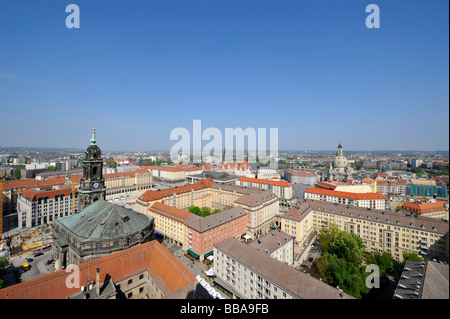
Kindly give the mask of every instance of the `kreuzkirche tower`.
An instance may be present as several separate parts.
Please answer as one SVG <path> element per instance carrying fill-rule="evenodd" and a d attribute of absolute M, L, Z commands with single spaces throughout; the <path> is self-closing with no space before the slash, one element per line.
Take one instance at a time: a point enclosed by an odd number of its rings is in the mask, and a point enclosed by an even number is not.
<path fill-rule="evenodd" d="M 79 211 L 80 211 L 100 199 L 106 200 L 106 187 L 102 172 L 103 170 L 103 161 L 100 148 L 96 145 L 95 126 L 94 126 L 92 134 L 91 142 L 85 153 L 85 157 L 83 161 L 83 176 L 80 182 L 80 187 L 78 191 L 79 201 Z"/>

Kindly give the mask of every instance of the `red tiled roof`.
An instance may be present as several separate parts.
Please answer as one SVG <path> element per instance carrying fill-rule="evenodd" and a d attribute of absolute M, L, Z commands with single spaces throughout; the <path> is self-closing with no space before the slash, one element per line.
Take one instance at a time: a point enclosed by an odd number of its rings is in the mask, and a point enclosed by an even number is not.
<path fill-rule="evenodd" d="M 73 189 L 71 188 L 62 188 L 64 189 L 38 191 L 26 189 L 22 194 L 22 197 L 26 198 L 29 197 L 30 202 L 36 201 L 40 197 L 47 197 L 50 199 L 52 199 L 57 195 L 63 194 L 65 196 L 70 196 L 70 193 L 71 195 Z"/>
<path fill-rule="evenodd" d="M 316 187 L 325 189 L 329 189 L 333 190 L 338 186 L 329 183 L 323 182 L 319 182 L 315 184 Z"/>
<path fill-rule="evenodd" d="M 323 195 L 333 196 L 337 197 L 348 198 L 363 200 L 372 199 L 388 199 L 388 197 L 378 193 L 353 193 L 349 192 L 337 191 L 312 187 L 305 191 L 307 193 L 313 193 Z"/>
<path fill-rule="evenodd" d="M 211 187 L 213 183 L 214 183 L 212 179 L 206 178 L 208 179 L 202 179 L 193 184 L 177 187 L 178 188 L 173 187 L 157 191 L 153 190 L 149 190 L 142 194 L 138 199 L 142 201 L 147 202 L 156 200 L 164 198 L 164 197 L 173 195 L 174 193 L 179 194 L 187 192 L 194 190 L 197 190 Z"/>
<path fill-rule="evenodd" d="M 203 169 L 196 167 L 195 167 L 188 165 L 179 165 L 177 166 L 141 166 L 141 168 L 144 168 L 154 170 L 169 171 L 173 172 L 184 171 L 198 171 Z"/>
<path fill-rule="evenodd" d="M 266 179 L 262 179 L 246 177 L 240 177 L 238 180 L 238 181 L 242 181 L 256 183 L 271 185 L 287 187 L 291 187 L 292 186 L 290 183 L 283 181 L 270 180 Z"/>
<path fill-rule="evenodd" d="M 183 223 L 192 215 L 190 212 L 179 209 L 162 203 L 156 202 L 148 209 L 151 211 L 171 219 L 179 222 Z"/>
<path fill-rule="evenodd" d="M 438 202 L 430 203 L 406 203 L 401 206 L 400 209 L 421 214 L 445 211 L 446 209 L 443 204 L 448 204 L 448 202 L 444 201 L 436 201 Z"/>
<path fill-rule="evenodd" d="M 96 267 L 100 268 L 100 280 L 102 283 L 108 273 L 112 280 L 116 283 L 144 270 L 148 271 L 154 280 L 158 282 L 165 295 L 169 294 L 190 284 L 196 280 L 186 267 L 180 262 L 165 248 L 155 240 L 150 242 L 143 244 L 90 261 L 79 265 L 79 271 L 80 285 L 86 286 L 87 281 L 96 279 Z M 67 277 L 74 273 L 61 270 L 56 272 L 4 288 L 0 290 L 0 299 L 63 299 L 79 292 L 81 288 L 69 288 L 66 284 Z"/>

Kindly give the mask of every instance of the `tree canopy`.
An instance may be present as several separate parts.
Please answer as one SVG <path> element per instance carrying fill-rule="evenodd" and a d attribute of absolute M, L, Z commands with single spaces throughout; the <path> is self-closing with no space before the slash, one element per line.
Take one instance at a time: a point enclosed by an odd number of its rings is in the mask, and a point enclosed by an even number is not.
<path fill-rule="evenodd" d="M 363 252 L 365 247 L 363 241 L 355 234 L 339 230 L 338 225 L 331 224 L 322 228 L 319 239 L 323 249 L 323 253 L 316 263 L 317 269 L 323 281 L 333 286 L 341 288 L 345 292 L 357 298 L 361 298 L 363 294 L 369 293 L 369 289 L 366 285 L 365 281 L 367 274 L 363 266 Z"/>

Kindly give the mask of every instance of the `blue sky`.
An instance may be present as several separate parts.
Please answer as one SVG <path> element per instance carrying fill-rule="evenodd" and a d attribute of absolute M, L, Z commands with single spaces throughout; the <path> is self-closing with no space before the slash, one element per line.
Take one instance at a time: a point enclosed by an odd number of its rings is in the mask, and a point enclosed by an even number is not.
<path fill-rule="evenodd" d="M 22 0 L 18 1 L 0 0 L 0 146 L 82 147 L 88 147 L 93 121 L 96 125 L 99 146 L 105 150 L 140 150 L 169 149 L 175 142 L 169 139 L 171 130 L 182 126 L 192 131 L 192 120 L 202 120 L 202 128 L 217 127 L 223 131 L 227 127 L 278 128 L 279 149 L 335 150 L 340 141 L 346 150 L 448 150 L 449 138 L 449 41 L 449 2 L 442 0 L 306 1 L 270 0 L 170 0 L 146 1 Z M 69 29 L 65 27 L 66 5 L 76 3 L 80 9 L 80 29 Z M 380 6 L 380 29 L 367 29 L 365 7 L 371 3 Z"/>

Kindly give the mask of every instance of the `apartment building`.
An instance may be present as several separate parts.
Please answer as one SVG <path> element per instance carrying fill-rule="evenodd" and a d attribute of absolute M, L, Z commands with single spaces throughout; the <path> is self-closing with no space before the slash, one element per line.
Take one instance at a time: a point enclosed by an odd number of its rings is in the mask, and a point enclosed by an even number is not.
<path fill-rule="evenodd" d="M 319 175 L 317 171 L 311 170 L 287 170 L 284 174 L 284 178 L 288 181 L 295 184 L 301 184 L 306 185 L 313 186 L 321 180 L 321 176 Z"/>
<path fill-rule="evenodd" d="M 269 254 L 273 258 L 290 266 L 292 266 L 294 262 L 294 238 L 285 232 L 278 229 L 279 230 L 274 230 L 260 237 L 256 240 L 248 244 L 249 246 L 254 248 L 259 251 Z"/>
<path fill-rule="evenodd" d="M 132 172 L 112 173 L 103 175 L 105 181 L 106 191 L 106 195 L 110 195 L 124 193 L 134 191 L 150 189 L 152 188 L 153 178 L 152 171 L 147 169 L 138 169 Z"/>
<path fill-rule="evenodd" d="M 274 194 L 280 198 L 286 199 L 290 199 L 293 197 L 292 186 L 291 184 L 285 181 L 277 180 L 262 179 L 258 178 L 241 177 L 234 183 L 239 186 L 250 187 L 255 187 L 263 189 L 272 191 Z"/>
<path fill-rule="evenodd" d="M 389 198 L 381 194 L 377 193 L 353 193 L 319 188 L 315 187 L 312 187 L 304 192 L 304 199 L 310 199 L 331 202 L 331 203 L 344 204 L 354 206 L 367 208 L 379 210 L 389 210 Z"/>
<path fill-rule="evenodd" d="M 179 186 L 158 190 L 148 190 L 138 197 L 135 204 L 135 210 L 142 213 L 146 213 L 146 210 L 156 202 L 163 203 L 180 209 L 187 210 L 189 206 L 207 207 L 211 207 L 211 195 L 209 189 L 214 182 L 210 179 L 202 179 L 193 184 L 183 186 Z"/>
<path fill-rule="evenodd" d="M 234 207 L 202 218 L 202 217 L 191 218 L 186 221 L 186 236 L 185 247 L 188 253 L 196 257 L 200 256 L 200 260 L 208 256 L 213 253 L 213 245 L 229 237 L 240 238 L 247 233 L 247 229 L 248 217 L 246 211 L 240 207 Z"/>
<path fill-rule="evenodd" d="M 305 200 L 300 202 L 294 207 L 285 213 L 280 217 L 281 226 L 280 227 L 282 231 L 295 238 L 295 242 L 301 243 L 305 243 L 313 231 L 313 215 L 311 205 Z"/>
<path fill-rule="evenodd" d="M 273 169 L 267 168 L 259 168 L 256 174 L 257 178 L 262 179 L 280 179 L 281 177 L 281 176 L 278 171 Z"/>
<path fill-rule="evenodd" d="M 74 211 L 76 214 L 78 210 L 78 197 L 75 191 L 75 197 L 73 202 L 73 188 L 62 188 L 64 189 L 38 191 L 34 190 L 26 190 L 18 198 L 17 204 L 18 220 L 18 225 L 21 229 L 44 225 L 53 220 L 62 217 L 70 215 Z M 76 209 L 72 210 L 73 204 L 74 204 Z"/>
<path fill-rule="evenodd" d="M 206 207 L 213 209 L 227 210 L 236 206 L 242 207 L 248 215 L 247 219 L 248 235 L 253 237 L 261 235 L 269 231 L 271 227 L 275 222 L 275 218 L 279 211 L 279 201 L 277 196 L 270 191 L 261 189 L 254 187 L 246 187 L 234 185 L 214 183 L 211 179 L 202 179 L 193 184 L 183 186 L 164 189 L 157 191 L 147 191 L 136 200 L 136 211 L 144 213 L 156 202 L 158 202 L 184 210 L 191 206 Z"/>
<path fill-rule="evenodd" d="M 155 228 L 156 233 L 166 236 L 170 241 L 180 245 L 182 245 L 185 243 L 186 233 L 186 222 L 188 219 L 198 217 L 198 216 L 187 211 L 176 208 L 159 202 L 155 202 L 146 212 L 146 214 L 154 218 Z"/>
<path fill-rule="evenodd" d="M 376 186 L 377 188 L 377 192 L 383 194 L 398 194 L 405 195 L 407 190 L 406 185 L 407 187 L 407 181 L 405 180 L 377 180 Z"/>
<path fill-rule="evenodd" d="M 290 235 L 296 236 L 296 242 L 306 238 L 308 232 L 315 231 L 320 234 L 322 227 L 332 223 L 337 225 L 340 230 L 357 234 L 364 242 L 367 251 L 389 251 L 396 260 L 402 261 L 404 252 L 411 253 L 416 253 L 423 256 L 434 257 L 448 260 L 448 237 L 449 227 L 448 223 L 440 220 L 400 212 L 369 210 L 365 208 L 321 201 L 313 200 L 304 200 L 301 204 L 287 212 L 281 218 L 281 229 Z"/>
<path fill-rule="evenodd" d="M 214 271 L 215 277 L 214 282 L 228 291 L 233 294 L 233 297 L 245 299 L 337 299 L 348 298 L 352 299 L 354 298 L 325 283 L 317 279 L 295 269 L 283 262 L 271 257 L 267 250 L 259 250 L 253 245 L 248 245 L 234 238 L 228 238 L 214 245 Z"/>
<path fill-rule="evenodd" d="M 155 218 L 155 226 L 157 232 L 167 237 L 169 240 L 182 246 L 184 250 L 196 258 L 200 257 L 201 260 L 212 253 L 213 245 L 219 241 L 229 237 L 240 237 L 246 233 L 247 229 L 247 213 L 240 207 L 234 207 L 206 217 L 201 217 L 186 211 L 157 202 L 155 202 L 148 210 L 148 215 Z"/>
<path fill-rule="evenodd" d="M 194 166 L 186 165 L 169 165 L 167 166 L 143 166 L 142 168 L 150 169 L 152 172 L 154 178 L 168 182 L 181 182 L 185 181 L 187 175 L 193 175 L 202 173 L 203 169 Z"/>

